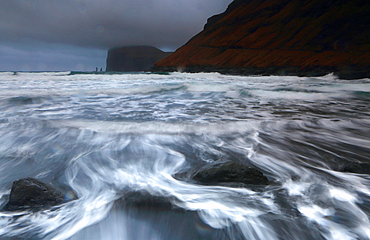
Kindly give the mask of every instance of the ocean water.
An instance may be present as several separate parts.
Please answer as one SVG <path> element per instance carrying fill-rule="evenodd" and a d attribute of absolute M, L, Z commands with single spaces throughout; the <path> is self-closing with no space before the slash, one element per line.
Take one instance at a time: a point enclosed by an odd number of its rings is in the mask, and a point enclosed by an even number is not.
<path fill-rule="evenodd" d="M 232 239 L 292 240 L 315 239 L 370 239 L 370 175 L 341 171 L 352 162 L 370 164 L 370 79 L 343 81 L 330 74 L 324 77 L 240 76 L 227 76 L 214 73 L 173 73 L 165 75 L 140 73 L 126 74 L 82 74 L 66 72 L 30 73 L 2 72 L 0 76 L 0 209 L 7 201 L 13 181 L 25 177 L 33 177 L 55 185 L 64 191 L 66 200 L 76 199 L 54 208 L 37 212 L 0 212 L 0 239 L 94 239 L 155 240 Z M 272 183 L 267 186 L 254 187 L 240 184 L 203 186 L 191 180 L 191 175 L 204 166 L 215 161 L 234 161 L 259 169 Z"/>

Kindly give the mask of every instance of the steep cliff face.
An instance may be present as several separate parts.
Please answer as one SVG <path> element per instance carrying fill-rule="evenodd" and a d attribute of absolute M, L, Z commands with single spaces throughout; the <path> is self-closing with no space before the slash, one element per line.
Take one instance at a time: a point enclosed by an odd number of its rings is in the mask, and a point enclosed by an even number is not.
<path fill-rule="evenodd" d="M 154 47 L 148 46 L 132 46 L 128 47 L 124 47 L 109 49 L 106 64 L 106 71 L 126 72 L 129 71 L 146 71 L 158 61 L 170 55 L 171 53 L 162 51 Z"/>
<path fill-rule="evenodd" d="M 335 72 L 340 76 L 352 78 L 370 76 L 370 1 L 355 0 L 234 0 L 224 13 L 211 17 L 201 32 L 170 56 L 156 63 L 152 70 L 171 71 L 182 68 L 188 71 L 218 71 L 227 73 L 248 74 L 320 75 Z"/>

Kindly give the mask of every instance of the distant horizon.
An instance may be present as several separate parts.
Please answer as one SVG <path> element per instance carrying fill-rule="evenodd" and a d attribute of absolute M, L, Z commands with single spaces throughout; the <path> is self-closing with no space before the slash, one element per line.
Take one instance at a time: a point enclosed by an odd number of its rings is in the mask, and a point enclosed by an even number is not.
<path fill-rule="evenodd" d="M 21 70 L 17 69 L 13 70 L 15 69 L 10 70 L 2 69 L 1 68 L 3 64 L 0 66 L 0 72 L 55 72 L 72 71 L 76 71 L 89 72 L 90 70 L 88 70 L 90 66 L 80 65 L 79 67 L 78 63 L 75 68 L 65 69 L 60 69 L 56 70 L 50 69 L 39 69 L 47 67 L 47 64 L 43 63 L 38 63 L 39 66 L 36 66 L 37 69 L 34 67 L 33 71 L 28 65 L 30 64 L 25 64 L 19 67 L 23 68 Z M 104 68 L 103 69 L 104 72 L 106 68 L 106 57 L 109 49 L 105 50 L 93 49 L 94 50 L 89 50 L 87 51 L 91 53 L 91 51 L 95 52 L 97 54 L 101 53 L 100 54 L 100 56 L 102 56 L 101 51 L 105 51 L 105 56 L 102 60 L 104 66 L 101 67 L 95 66 L 91 66 L 91 70 L 91 72 L 95 72 L 95 68 L 98 67 L 100 71 L 100 68 Z M 169 48 L 157 48 L 164 52 L 174 52 L 177 48 L 172 50 Z M 150 46 L 148 45 L 130 45 L 126 46 L 121 46 L 111 47 L 114 48 L 126 47 L 141 46 Z M 65 48 L 69 50 L 69 47 Z M 63 60 L 67 60 L 69 59 L 65 59 Z M 81 49 L 78 50 L 81 51 Z M 0 49 L 1 51 L 1 46 Z"/>
<path fill-rule="evenodd" d="M 107 5 L 106 1 L 53 2 L 42 0 L 35 2 L 23 0 L 6 1 L 1 0 L 0 19 L 3 25 L 0 25 L 0 71 L 93 71 L 96 67 L 105 69 L 108 48 L 138 45 L 154 46 L 166 52 L 175 50 L 184 44 L 192 37 L 202 30 L 208 18 L 225 10 L 232 0 L 182 0 L 152 2 L 147 0 L 141 1 L 123 1 L 113 0 Z"/>

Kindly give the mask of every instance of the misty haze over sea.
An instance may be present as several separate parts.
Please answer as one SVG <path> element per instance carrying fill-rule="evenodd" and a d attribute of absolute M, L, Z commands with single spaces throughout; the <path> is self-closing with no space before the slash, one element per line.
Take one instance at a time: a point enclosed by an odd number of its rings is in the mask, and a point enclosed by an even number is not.
<path fill-rule="evenodd" d="M 6 204 L 13 181 L 21 178 L 34 177 L 64 190 L 66 199 L 78 198 L 53 208 L 40 211 L 0 212 L 0 239 L 112 239 L 152 239 L 175 240 L 204 239 L 292 239 L 370 239 L 370 182 L 369 175 L 346 171 L 351 163 L 370 164 L 370 79 L 341 80 L 332 75 L 320 77 L 272 76 L 229 76 L 216 73 L 187 73 L 149 74 L 145 73 L 105 74 L 58 72 L 37 73 L 19 72 L 0 72 L 0 208 Z M 271 183 L 260 186 L 237 183 L 203 185 L 192 179 L 193 174 L 206 165 L 226 161 L 236 162 L 259 170 Z"/>

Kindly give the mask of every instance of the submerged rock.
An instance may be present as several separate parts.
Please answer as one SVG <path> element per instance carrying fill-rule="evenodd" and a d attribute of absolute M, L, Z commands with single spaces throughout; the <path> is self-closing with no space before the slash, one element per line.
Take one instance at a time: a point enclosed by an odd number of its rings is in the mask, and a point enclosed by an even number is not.
<path fill-rule="evenodd" d="M 345 166 L 342 170 L 342 172 L 346 172 L 362 174 L 370 174 L 370 163 L 359 163 L 353 162 Z"/>
<path fill-rule="evenodd" d="M 269 184 L 269 180 L 263 175 L 263 173 L 258 170 L 241 164 L 236 162 L 218 162 L 211 164 L 207 165 L 199 170 L 193 177 L 192 179 L 204 184 L 230 183 L 239 183 L 261 185 Z"/>
<path fill-rule="evenodd" d="M 163 196 L 155 196 L 145 191 L 132 191 L 134 192 L 129 192 L 124 195 L 122 199 L 116 201 L 116 204 L 120 205 L 124 205 L 130 208 L 148 208 L 148 209 L 152 208 L 164 210 L 171 210 L 176 208 L 177 209 L 178 208 L 171 203 L 171 202 L 177 200 L 173 197 Z"/>
<path fill-rule="evenodd" d="M 14 211 L 28 209 L 40 209 L 49 207 L 54 206 L 60 204 L 64 202 L 64 195 L 57 189 L 49 184 L 44 183 L 36 179 L 32 178 L 24 178 L 13 182 L 9 199 L 8 203 L 4 206 L 3 210 L 8 211 Z"/>

